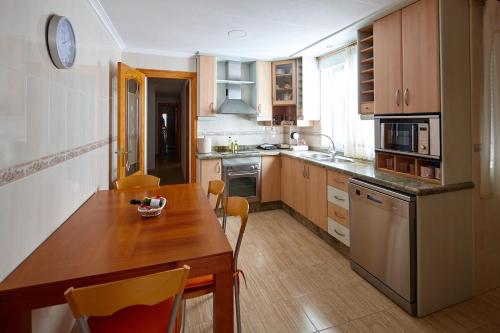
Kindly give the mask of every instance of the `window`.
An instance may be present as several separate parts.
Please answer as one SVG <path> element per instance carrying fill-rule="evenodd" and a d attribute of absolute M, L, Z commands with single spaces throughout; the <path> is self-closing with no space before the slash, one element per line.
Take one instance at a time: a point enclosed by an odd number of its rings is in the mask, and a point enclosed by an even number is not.
<path fill-rule="evenodd" d="M 357 46 L 351 46 L 338 53 L 320 60 L 321 108 L 321 132 L 332 137 L 338 151 L 342 151 L 345 156 L 370 160 L 374 160 L 374 124 L 373 120 L 362 120 L 358 112 L 358 99 Z M 322 145 L 329 145 L 328 139 L 322 137 Z"/>

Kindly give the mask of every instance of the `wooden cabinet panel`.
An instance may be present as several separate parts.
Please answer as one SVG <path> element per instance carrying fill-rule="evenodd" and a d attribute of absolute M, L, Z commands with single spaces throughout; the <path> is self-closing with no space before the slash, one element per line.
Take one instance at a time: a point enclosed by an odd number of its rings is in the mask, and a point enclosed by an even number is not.
<path fill-rule="evenodd" d="M 292 180 L 291 178 L 293 196 L 292 207 L 298 212 L 304 216 L 306 216 L 306 212 L 307 204 L 306 199 L 307 195 L 306 190 L 306 180 L 305 176 L 306 170 L 306 166 L 304 162 L 297 159 L 292 160 L 293 165 L 292 170 Z"/>
<path fill-rule="evenodd" d="M 256 61 L 256 100 L 255 107 L 257 111 L 257 121 L 272 121 L 272 87 L 271 66 L 271 62 L 260 61 Z"/>
<path fill-rule="evenodd" d="M 198 116 L 208 117 L 209 116 L 215 116 L 216 106 L 216 58 L 212 56 L 206 56 L 200 55 L 197 59 L 197 76 L 198 74 L 197 83 L 198 87 L 197 91 L 198 99 Z"/>
<path fill-rule="evenodd" d="M 422 0 L 402 9 L 402 33 L 403 87 L 404 113 L 421 113 L 440 112 L 440 80 L 439 41 L 439 35 L 438 0 Z"/>
<path fill-rule="evenodd" d="M 208 185 L 209 181 L 214 180 L 221 180 L 221 173 L 222 167 L 220 159 L 215 159 L 213 160 L 198 160 L 197 171 L 197 181 L 202 187 L 205 193 L 209 192 L 208 191 Z M 216 198 L 213 196 L 211 196 L 210 201 L 214 208 L 216 203 Z"/>
<path fill-rule="evenodd" d="M 286 204 L 291 207 L 293 206 L 293 200 L 292 179 L 292 171 L 294 166 L 292 158 L 281 156 L 281 200 Z"/>
<path fill-rule="evenodd" d="M 281 161 L 279 156 L 262 156 L 261 177 L 261 202 L 268 202 L 277 201 L 281 200 Z"/>
<path fill-rule="evenodd" d="M 306 190 L 301 192 L 306 192 L 306 217 L 315 224 L 324 230 L 327 230 L 327 195 L 326 191 L 327 187 L 327 173 L 325 168 L 305 163 L 307 180 Z"/>
<path fill-rule="evenodd" d="M 403 84 L 402 73 L 402 58 L 401 11 L 398 11 L 375 22 L 373 26 L 374 50 L 374 66 L 375 110 L 375 114 L 399 113 L 403 113 L 403 93 L 402 88 Z M 421 75 L 426 73 L 422 71 Z"/>
<path fill-rule="evenodd" d="M 328 185 L 332 186 L 345 192 L 348 192 L 348 183 L 351 177 L 349 176 L 333 170 L 328 170 L 328 177 L 327 179 Z"/>

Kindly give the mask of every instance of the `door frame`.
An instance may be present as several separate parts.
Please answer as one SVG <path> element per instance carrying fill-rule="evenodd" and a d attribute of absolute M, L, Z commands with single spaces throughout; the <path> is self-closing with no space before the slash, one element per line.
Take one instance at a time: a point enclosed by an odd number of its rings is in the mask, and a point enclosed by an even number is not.
<path fill-rule="evenodd" d="M 197 127 L 196 117 L 197 103 L 197 72 L 186 72 L 180 71 L 162 70 L 141 68 L 137 68 L 137 70 L 143 73 L 148 78 L 182 79 L 188 80 L 190 88 L 191 102 L 191 107 L 186 108 L 190 111 L 191 129 L 191 135 L 187 137 L 190 141 L 190 161 L 188 180 L 189 183 L 196 183 L 196 155 Z"/>

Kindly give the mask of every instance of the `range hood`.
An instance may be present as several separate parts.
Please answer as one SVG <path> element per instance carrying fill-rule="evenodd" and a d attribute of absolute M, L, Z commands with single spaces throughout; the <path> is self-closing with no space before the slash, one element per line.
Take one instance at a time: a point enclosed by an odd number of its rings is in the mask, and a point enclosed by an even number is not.
<path fill-rule="evenodd" d="M 217 110 L 217 114 L 227 114 L 250 115 L 257 116 L 257 111 L 249 105 L 242 101 L 241 96 L 241 84 L 251 84 L 250 82 L 241 80 L 241 63 L 236 61 L 226 61 L 226 80 L 219 80 L 218 83 L 226 83 L 226 99 Z"/>

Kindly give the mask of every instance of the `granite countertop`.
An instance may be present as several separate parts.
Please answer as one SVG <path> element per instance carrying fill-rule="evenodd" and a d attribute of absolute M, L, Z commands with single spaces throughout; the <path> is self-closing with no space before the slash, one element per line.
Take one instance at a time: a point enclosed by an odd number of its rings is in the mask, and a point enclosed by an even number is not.
<path fill-rule="evenodd" d="M 455 191 L 474 187 L 473 182 L 467 182 L 454 184 L 444 185 L 437 184 L 426 181 L 377 170 L 373 162 L 356 160 L 352 163 L 340 162 L 326 162 L 314 160 L 301 155 L 307 152 L 301 151 L 279 150 L 262 150 L 247 152 L 243 151 L 236 154 L 214 152 L 206 154 L 197 154 L 197 159 L 213 159 L 243 157 L 266 156 L 275 156 L 280 154 L 307 161 L 309 163 L 332 169 L 338 172 L 375 184 L 393 189 L 402 192 L 419 196 Z"/>

